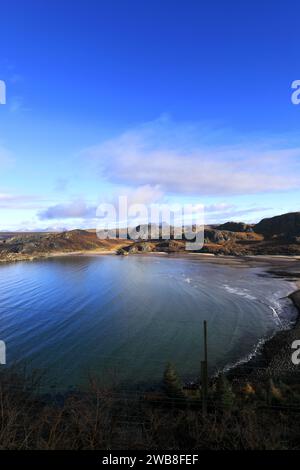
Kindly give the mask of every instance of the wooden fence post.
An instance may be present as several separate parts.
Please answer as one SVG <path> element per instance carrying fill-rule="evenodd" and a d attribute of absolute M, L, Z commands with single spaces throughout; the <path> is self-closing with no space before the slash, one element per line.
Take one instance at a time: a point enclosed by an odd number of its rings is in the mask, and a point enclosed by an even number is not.
<path fill-rule="evenodd" d="M 204 327 L 204 361 L 201 361 L 201 380 L 202 388 L 201 386 L 202 392 L 202 411 L 203 415 L 206 415 L 207 411 L 208 386 L 208 361 L 207 340 L 207 323 L 205 320 L 203 325 Z"/>

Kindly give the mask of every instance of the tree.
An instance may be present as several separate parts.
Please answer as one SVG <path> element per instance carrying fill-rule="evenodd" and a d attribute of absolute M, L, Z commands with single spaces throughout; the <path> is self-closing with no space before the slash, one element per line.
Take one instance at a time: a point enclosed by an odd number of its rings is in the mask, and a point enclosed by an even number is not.
<path fill-rule="evenodd" d="M 223 408 L 228 409 L 232 408 L 234 404 L 235 396 L 232 390 L 231 384 L 225 376 L 224 374 L 220 374 L 217 381 L 216 390 L 216 396 L 218 404 Z"/>
<path fill-rule="evenodd" d="M 184 398 L 185 396 L 182 389 L 182 385 L 179 377 L 173 365 L 169 363 L 166 366 L 164 373 L 163 382 L 163 387 L 166 394 L 169 398 Z"/>

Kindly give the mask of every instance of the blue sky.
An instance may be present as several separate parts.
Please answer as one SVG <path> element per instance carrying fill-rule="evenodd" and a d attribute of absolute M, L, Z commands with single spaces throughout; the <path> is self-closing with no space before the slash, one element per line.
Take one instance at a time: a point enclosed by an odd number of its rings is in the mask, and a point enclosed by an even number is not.
<path fill-rule="evenodd" d="M 0 230 L 90 227 L 95 225 L 95 208 L 101 201 L 115 201 L 117 196 L 127 194 L 132 202 L 192 202 L 205 204 L 207 223 L 228 220 L 254 221 L 283 212 L 300 210 L 300 107 L 291 103 L 291 83 L 300 78 L 299 55 L 300 34 L 299 27 L 299 1 L 255 1 L 250 2 L 189 0 L 139 1 L 130 0 L 22 1 L 12 0 L 1 5 L 0 54 L 0 79 L 5 80 L 7 88 L 7 104 L 0 107 Z"/>

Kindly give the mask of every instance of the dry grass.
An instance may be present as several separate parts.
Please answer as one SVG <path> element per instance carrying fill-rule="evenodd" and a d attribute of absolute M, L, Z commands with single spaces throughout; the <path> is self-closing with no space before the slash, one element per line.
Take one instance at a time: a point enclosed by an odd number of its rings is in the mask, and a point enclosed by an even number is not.
<path fill-rule="evenodd" d="M 88 449 L 142 449 L 146 450 L 207 449 L 300 449 L 300 426 L 298 409 L 292 412 L 289 408 L 263 406 L 259 403 L 248 398 L 241 401 L 238 397 L 236 405 L 229 409 L 224 409 L 211 401 L 207 416 L 202 416 L 201 403 L 197 400 L 186 399 L 180 402 L 169 400 L 162 394 L 140 396 L 128 394 L 126 398 L 122 397 L 115 391 L 102 389 L 95 381 L 91 381 L 88 393 L 75 393 L 58 397 L 43 397 L 37 393 L 39 389 L 39 377 L 21 375 L 11 372 L 0 377 L 0 449 Z"/>

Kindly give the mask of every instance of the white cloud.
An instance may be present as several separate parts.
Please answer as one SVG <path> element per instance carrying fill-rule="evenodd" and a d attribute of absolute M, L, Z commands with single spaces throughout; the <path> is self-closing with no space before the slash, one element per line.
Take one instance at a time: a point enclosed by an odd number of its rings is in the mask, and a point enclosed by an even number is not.
<path fill-rule="evenodd" d="M 239 142 L 235 144 L 213 144 L 209 135 L 199 129 L 198 136 L 195 128 L 175 126 L 173 130 L 169 120 L 163 119 L 137 127 L 99 145 L 87 149 L 82 153 L 92 161 L 100 175 L 110 182 L 123 185 L 159 186 L 161 191 L 186 195 L 224 196 L 250 194 L 288 190 L 298 188 L 300 184 L 300 146 L 290 147 L 286 144 L 276 142 L 269 139 L 264 142 L 258 141 Z"/>
<path fill-rule="evenodd" d="M 67 203 L 54 205 L 40 211 L 38 214 L 39 220 L 62 219 L 86 219 L 95 218 L 98 205 L 104 202 L 109 202 L 115 205 L 116 209 L 118 208 L 118 196 L 127 196 L 128 204 L 149 204 L 157 202 L 163 197 L 163 193 L 158 186 L 145 185 L 134 189 L 130 188 L 121 188 L 119 191 L 112 194 L 105 200 L 99 200 L 98 203 L 93 204 L 89 204 L 82 199 L 78 199 Z M 0 198 L 0 205 L 1 203 L 1 196 Z"/>
<path fill-rule="evenodd" d="M 162 202 L 163 196 L 164 198 L 164 193 L 161 189 L 159 185 L 153 185 L 146 184 L 146 185 L 135 187 L 137 188 L 119 187 L 113 194 L 111 198 L 108 198 L 107 202 L 111 202 L 116 205 L 118 202 L 118 197 L 123 196 L 127 196 L 127 201 L 129 205 L 136 204 L 142 204 L 149 205 L 149 204 Z"/>
<path fill-rule="evenodd" d="M 92 218 L 96 216 L 96 205 L 88 205 L 85 201 L 81 200 L 77 200 L 71 202 L 67 204 L 58 204 L 50 207 L 44 210 L 40 211 L 38 215 L 40 220 L 61 219 L 65 219 L 72 218 L 70 219 L 85 218 Z"/>

